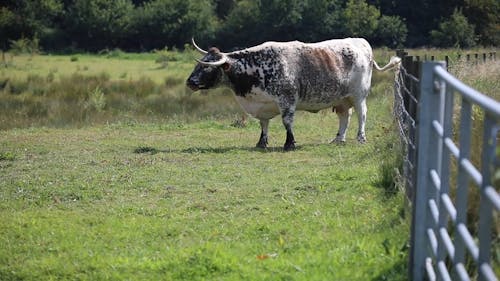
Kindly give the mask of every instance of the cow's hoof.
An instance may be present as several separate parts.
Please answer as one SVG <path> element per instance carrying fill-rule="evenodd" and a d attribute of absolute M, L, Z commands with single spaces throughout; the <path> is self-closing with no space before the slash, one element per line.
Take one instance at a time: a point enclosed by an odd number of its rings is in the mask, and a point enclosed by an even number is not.
<path fill-rule="evenodd" d="M 296 149 L 294 148 L 296 148 L 294 143 L 289 143 L 291 144 L 285 144 L 284 147 L 284 151 L 292 151 Z"/>
<path fill-rule="evenodd" d="M 256 148 L 264 149 L 267 148 L 267 143 L 262 143 L 260 142 L 256 144 Z"/>
<path fill-rule="evenodd" d="M 335 138 L 336 139 L 332 139 L 330 142 L 331 144 L 344 145 L 345 145 L 346 142 L 345 139 Z"/>
<path fill-rule="evenodd" d="M 366 137 L 362 136 L 358 136 L 357 139 L 360 144 L 365 144 L 367 140 L 366 141 Z"/>
<path fill-rule="evenodd" d="M 267 138 L 265 139 L 263 138 L 262 137 L 256 145 L 256 148 L 260 148 L 263 149 L 267 148 L 268 143 Z"/>

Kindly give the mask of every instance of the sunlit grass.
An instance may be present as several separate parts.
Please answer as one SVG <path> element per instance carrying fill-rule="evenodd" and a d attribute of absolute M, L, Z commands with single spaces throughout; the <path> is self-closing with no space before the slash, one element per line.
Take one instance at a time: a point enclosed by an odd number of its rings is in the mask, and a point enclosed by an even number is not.
<path fill-rule="evenodd" d="M 45 77 L 49 75 L 53 75 L 56 81 L 74 73 L 84 75 L 94 75 L 102 73 L 106 73 L 113 80 L 136 80 L 147 77 L 156 83 L 160 84 L 164 83 L 166 77 L 184 77 L 190 70 L 191 65 L 187 64 L 182 61 L 172 61 L 165 67 L 155 61 L 159 55 L 151 54 L 134 59 L 125 59 L 121 57 L 108 57 L 104 56 L 79 54 L 80 55 L 22 55 L 12 56 L 7 53 L 7 59 L 10 63 L 10 66 L 6 68 L 0 68 L 0 76 L 20 80 L 24 80 L 30 75 L 34 75 Z"/>
<path fill-rule="evenodd" d="M 5 131 L 0 142 L 4 154 L 14 155 L 13 159 L 0 161 L 3 186 L 0 192 L 0 239 L 3 246 L 0 250 L 0 274 L 3 280 L 81 279 L 202 280 L 272 280 L 285 278 L 297 280 L 388 280 L 405 280 L 406 246 L 409 233 L 402 196 L 389 195 L 381 185 L 380 163 L 389 157 L 391 144 L 383 133 L 386 116 L 373 114 L 368 130 L 370 141 L 367 145 L 356 145 L 354 129 L 349 133 L 348 144 L 343 146 L 328 144 L 336 120 L 329 114 L 300 113 L 297 119 L 296 130 L 299 150 L 285 154 L 281 148 L 284 138 L 281 122 L 272 120 L 270 147 L 267 151 L 253 148 L 259 132 L 257 121 L 250 120 L 246 128 L 231 127 L 228 119 L 181 123 L 118 124 L 79 129 L 17 129 Z"/>
<path fill-rule="evenodd" d="M 391 74 L 375 77 L 375 84 L 368 102 L 367 145 L 356 143 L 356 116 L 352 121 L 345 146 L 329 144 L 337 129 L 337 118 L 329 109 L 316 114 L 298 112 L 295 127 L 298 150 L 288 153 L 282 152 L 285 134 L 280 118 L 271 120 L 269 150 L 254 149 L 260 132 L 258 121 L 249 118 L 244 126 L 231 126 L 242 115 L 229 91 L 224 89 L 194 94 L 185 89 L 184 81 L 194 65 L 192 58 L 168 54 L 158 61 L 159 54 L 137 55 L 118 53 L 119 58 L 88 55 L 14 57 L 13 64 L 2 70 L 2 135 L 0 139 L 0 246 L 0 280 L 76 280 L 368 280 L 406 280 L 408 221 L 402 194 L 393 192 L 386 178 L 393 165 L 397 139 L 390 132 L 392 95 Z"/>
<path fill-rule="evenodd" d="M 280 119 L 271 120 L 269 150 L 254 149 L 260 132 L 257 120 L 249 119 L 244 127 L 231 126 L 242 114 L 227 88 L 192 94 L 183 84 L 194 65 L 195 53 L 164 52 L 141 54 L 130 54 L 112 51 L 101 55 L 72 55 L 14 56 L 0 71 L 0 123 L 2 130 L 0 141 L 0 245 L 0 280 L 82 279 L 87 280 L 376 280 L 406 280 L 408 222 L 403 195 L 395 190 L 390 177 L 398 165 L 398 141 L 392 129 L 392 72 L 374 74 L 372 91 L 368 100 L 367 145 L 356 143 L 356 116 L 352 118 L 346 146 L 329 145 L 337 129 L 337 118 L 329 109 L 316 114 L 298 112 L 295 127 L 298 150 L 290 153 L 282 152 L 285 135 Z M 376 50 L 378 64 L 385 64 L 393 53 L 389 50 Z"/>

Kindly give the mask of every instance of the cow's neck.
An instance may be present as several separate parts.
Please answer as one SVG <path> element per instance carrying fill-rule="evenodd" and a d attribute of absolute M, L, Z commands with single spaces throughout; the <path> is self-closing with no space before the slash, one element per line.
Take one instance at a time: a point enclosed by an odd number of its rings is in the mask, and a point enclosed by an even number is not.
<path fill-rule="evenodd" d="M 229 83 L 231 87 L 234 91 L 237 96 L 245 96 L 251 92 L 253 87 L 257 87 L 261 86 L 261 78 L 258 71 L 254 68 L 245 67 L 245 64 L 241 63 L 240 61 L 236 61 L 232 66 L 226 73 Z"/>

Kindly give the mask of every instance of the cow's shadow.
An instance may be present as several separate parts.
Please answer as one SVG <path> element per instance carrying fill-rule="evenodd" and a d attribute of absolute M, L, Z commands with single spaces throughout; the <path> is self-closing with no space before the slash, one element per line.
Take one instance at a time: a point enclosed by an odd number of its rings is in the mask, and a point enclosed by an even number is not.
<path fill-rule="evenodd" d="M 149 154 L 151 155 L 159 153 L 166 153 L 164 154 L 173 153 L 198 154 L 203 154 L 207 153 L 214 154 L 222 154 L 234 151 L 243 151 L 265 153 L 275 153 L 288 152 L 283 149 L 283 147 L 269 147 L 265 148 L 251 147 L 240 146 L 218 147 L 200 147 L 200 146 L 181 149 L 164 148 L 160 149 L 152 147 L 146 146 L 137 146 L 133 151 L 133 153 L 140 154 Z M 295 151 L 300 150 L 305 146 L 299 145 L 295 147 Z"/>

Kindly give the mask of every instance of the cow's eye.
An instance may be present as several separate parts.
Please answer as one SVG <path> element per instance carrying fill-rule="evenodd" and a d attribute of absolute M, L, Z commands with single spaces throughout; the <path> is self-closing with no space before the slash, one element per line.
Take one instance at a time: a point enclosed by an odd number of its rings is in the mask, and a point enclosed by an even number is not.
<path fill-rule="evenodd" d="M 213 69 L 213 67 L 211 66 L 207 66 L 203 68 L 203 71 L 207 73 L 211 72 Z"/>

